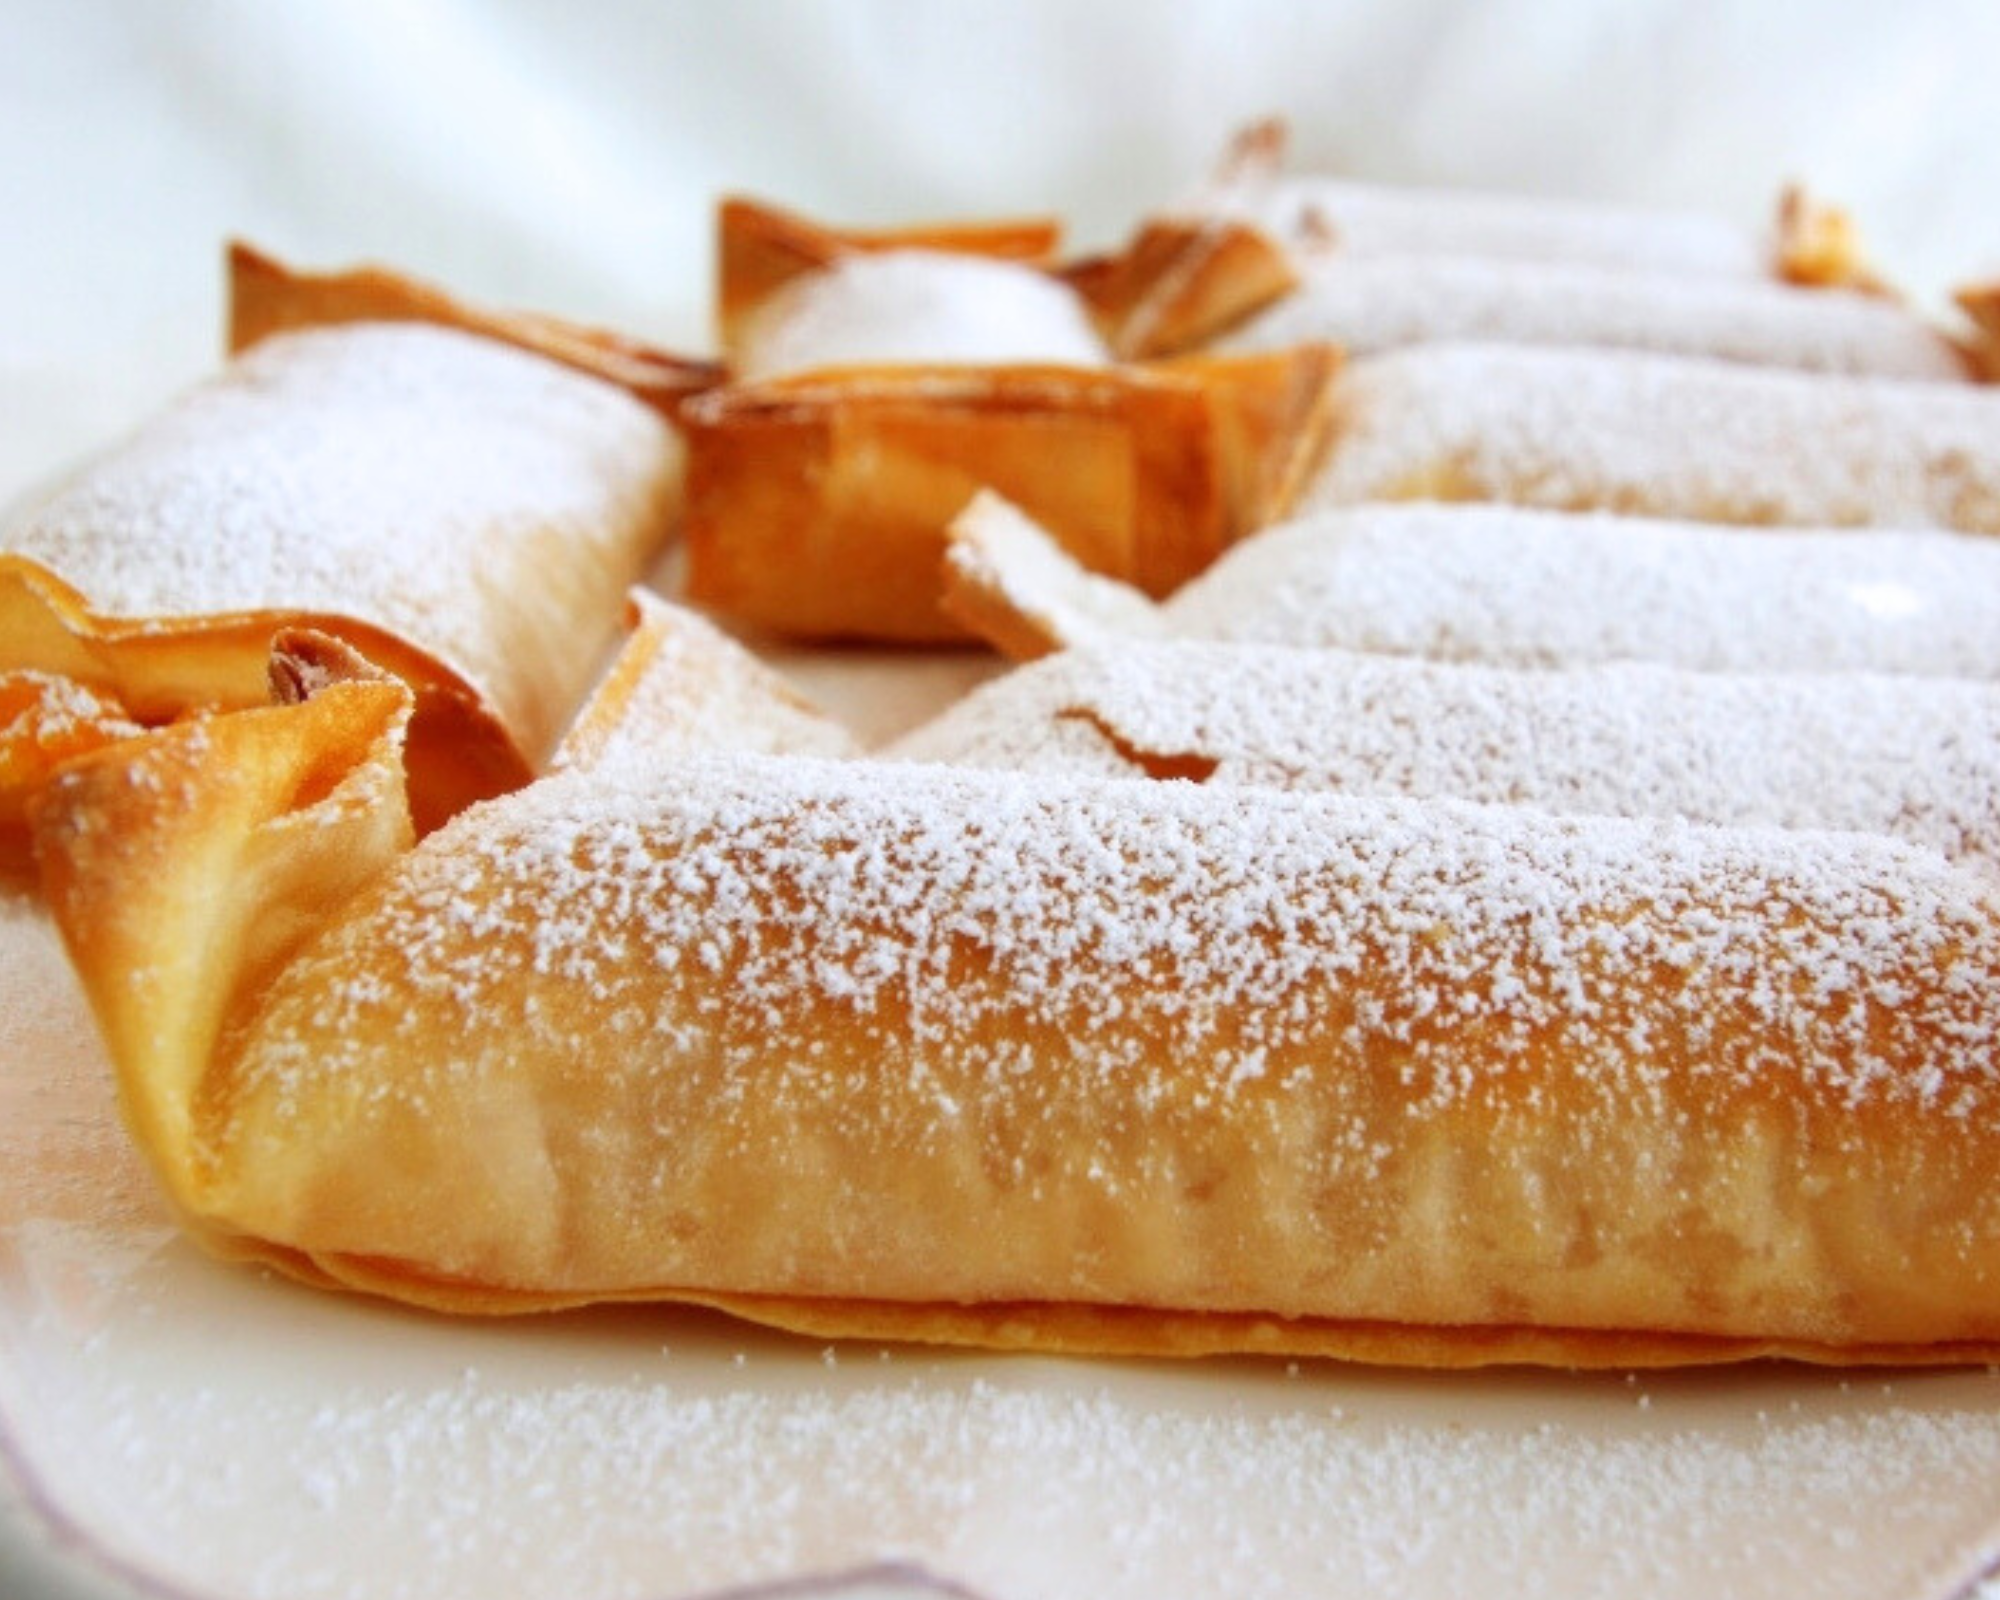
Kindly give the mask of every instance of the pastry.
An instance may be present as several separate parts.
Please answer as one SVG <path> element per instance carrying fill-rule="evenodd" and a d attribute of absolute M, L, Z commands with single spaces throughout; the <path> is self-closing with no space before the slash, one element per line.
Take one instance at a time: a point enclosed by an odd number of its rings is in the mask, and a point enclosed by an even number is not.
<path fill-rule="evenodd" d="M 1292 295 L 1318 270 L 1379 262 L 1386 273 L 1434 279 L 1428 294 L 1473 292 L 1475 305 L 1424 304 L 1429 317 L 1528 322 L 1542 337 L 1587 344 L 1622 330 L 1625 343 L 1647 326 L 1603 273 L 1628 274 L 1668 297 L 1669 326 L 1649 331 L 1684 341 L 1697 334 L 1688 309 L 1709 290 L 1723 306 L 1781 306 L 1785 297 L 1758 297 L 1755 289 L 1783 284 L 1885 294 L 1849 215 L 1792 185 L 1781 193 L 1772 240 L 1703 214 L 1511 195 L 1404 187 L 1285 172 L 1285 125 L 1275 120 L 1252 125 L 1235 138 L 1208 184 L 1144 222 L 1124 249 L 1069 265 L 1067 274 L 1092 303 L 1116 348 L 1127 358 L 1171 354 L 1201 345 L 1250 314 Z M 1467 285 L 1463 271 L 1476 263 L 1512 268 L 1507 279 L 1539 301 L 1565 273 L 1593 287 L 1601 302 L 1567 329 L 1533 305 L 1508 308 L 1492 284 Z M 1780 316 L 1809 337 L 1790 343 L 1794 356 L 1811 348 L 1812 314 L 1798 309 Z M 1892 319 L 1856 310 L 1851 317 L 1859 330 L 1886 328 Z M 1714 337 L 1724 319 L 1696 307 L 1694 323 L 1707 322 Z M 1547 287 L 1537 287 L 1537 268 L 1554 269 Z M 1758 341 L 1768 356 L 1774 344 L 1768 331 Z M 1829 325 L 1839 329 L 1846 314 L 1836 308 Z M 1500 337 L 1498 325 L 1479 328 L 1481 336 Z M 1904 325 L 1900 340 L 1920 343 Z"/>
<path fill-rule="evenodd" d="M 1624 271 L 1563 263 L 1515 262 L 1453 256 L 1347 255 L 1333 249 L 1311 263 L 1297 288 L 1226 334 L 1211 348 L 1238 351 L 1278 348 L 1310 340 L 1336 343 L 1352 358 L 1427 342 L 1482 341 L 1555 346 L 1596 346 L 1721 359 L 1752 365 L 1840 374 L 1960 383 L 1975 375 L 1970 353 L 1907 307 L 1887 297 L 1811 290 L 1768 281 Z"/>
<path fill-rule="evenodd" d="M 1740 524 L 1931 526 L 2000 533 L 2000 392 L 1989 386 L 1811 376 L 1634 352 L 1443 344 L 1414 347 L 1346 364 L 1334 389 L 1330 444 L 1321 470 L 1303 492 L 1301 504 L 1314 508 L 1373 500 L 1423 499 L 1500 501 L 1552 509 L 1592 509 Z"/>
<path fill-rule="evenodd" d="M 627 743 L 463 814 L 412 849 L 395 766 L 410 691 L 313 635 L 285 639 L 273 675 L 292 703 L 155 731 L 65 768 L 35 808 L 47 892 L 110 1044 L 129 1121 L 191 1227 L 214 1247 L 327 1282 L 455 1310 L 510 1311 L 611 1299 L 691 1300 L 814 1334 L 920 1338 L 1047 1350 L 1336 1354 L 1415 1364 L 1671 1365 L 1770 1354 L 1837 1362 L 1990 1360 L 2000 1353 L 2000 1137 L 1995 1131 L 2000 932 L 1988 879 L 1931 851 L 1863 835 L 1565 817 L 1517 808 L 981 771 Z"/>
<path fill-rule="evenodd" d="M 844 726 L 794 689 L 780 675 L 705 619 L 644 589 L 635 589 L 627 600 L 625 642 L 552 757 L 551 771 L 615 766 L 635 756 L 658 760 L 677 753 L 731 749 L 750 752 L 846 758 L 860 754 L 860 746 Z"/>
<path fill-rule="evenodd" d="M 1045 263 L 1058 237 L 1051 225 L 1005 223 L 853 234 L 737 199 L 721 207 L 718 312 L 736 381 L 684 409 L 689 442 L 686 596 L 742 624 L 802 637 L 939 642 L 961 636 L 938 606 L 938 574 L 947 521 L 980 486 L 997 485 L 1038 512 L 1058 538 L 1089 563 L 1157 592 L 1185 580 L 1234 539 L 1289 506 L 1321 443 L 1332 354 L 1319 347 L 1143 367 L 1114 367 L 1084 300 Z"/>
<path fill-rule="evenodd" d="M 1163 604 L 1079 566 L 1016 509 L 985 495 L 956 520 L 947 560 L 946 605 L 969 628 L 1019 660 L 1081 644 L 1150 637 L 1229 639 L 1547 668 L 1635 658 L 1697 669 L 1746 672 L 1856 671 L 2000 679 L 2000 548 L 1984 539 L 1932 531 L 1748 530 L 1607 515 L 1542 512 L 1495 505 L 1370 505 L 1312 514 L 1242 542 Z"/>
<path fill-rule="evenodd" d="M 2000 381 L 2000 281 L 1988 280 L 1962 286 L 1954 296 L 1959 307 L 1970 320 L 1975 330 L 1975 337 L 1969 346 L 1973 360 L 1983 376 L 1990 381 Z"/>
<path fill-rule="evenodd" d="M 668 537 L 680 482 L 680 444 L 662 417 L 617 388 L 483 337 L 419 323 L 358 323 L 266 337 L 0 531 L 0 673 L 58 676 L 94 696 L 112 720 L 154 724 L 206 708 L 261 704 L 272 631 L 301 621 L 340 634 L 417 691 L 409 755 L 418 822 L 427 829 L 470 800 L 525 781 L 583 698 L 616 631 L 622 597 Z M 17 787 L 0 821 L 62 756 L 43 734 L 16 728 L 0 768 Z"/>
<path fill-rule="evenodd" d="M 1320 348 L 1271 355 L 1095 369 L 1077 366 L 879 366 L 825 369 L 712 391 L 689 402 L 680 415 L 688 437 L 685 593 L 739 623 L 807 637 L 939 641 L 964 637 L 938 603 L 948 522 L 977 489 L 995 486 L 1033 512 L 1078 559 L 1155 594 L 1167 592 L 1198 572 L 1240 536 L 1285 513 L 1319 455 L 1334 357 Z"/>
<path fill-rule="evenodd" d="M 1201 640 L 1128 640 L 1049 656 L 987 684 L 885 752 L 898 759 L 1085 777 L 1182 778 L 1196 783 L 1520 804 L 1558 813 L 1671 817 L 1702 823 L 1860 830 L 1901 838 L 1959 860 L 2000 861 L 2000 685 L 1851 673 L 1762 675 L 1693 672 L 1639 661 L 1541 670 Z"/>

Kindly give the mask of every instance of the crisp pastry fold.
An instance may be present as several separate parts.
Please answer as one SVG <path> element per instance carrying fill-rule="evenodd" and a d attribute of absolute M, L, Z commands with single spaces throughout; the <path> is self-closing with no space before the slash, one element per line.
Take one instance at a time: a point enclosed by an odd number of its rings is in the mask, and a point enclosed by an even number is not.
<path fill-rule="evenodd" d="M 1555 817 L 1531 810 L 973 771 L 634 744 L 469 810 L 411 850 L 395 773 L 407 688 L 311 636 L 286 640 L 274 676 L 294 703 L 162 730 L 68 767 L 37 808 L 47 892 L 109 1040 L 131 1124 L 192 1227 L 212 1244 L 313 1278 L 458 1310 L 507 1311 L 601 1299 L 688 1299 L 800 1329 L 1050 1349 L 1328 1353 L 1425 1364 L 1697 1362 L 1771 1353 L 1827 1361 L 1990 1359 L 2000 1348 L 2000 1138 L 1994 1134 L 2000 930 L 1986 880 L 1929 851 L 1858 835 Z"/>
<path fill-rule="evenodd" d="M 946 606 L 970 629 L 1018 660 L 1081 645 L 1150 638 L 1209 639 L 1353 650 L 1523 667 L 1557 667 L 1637 659 L 1707 671 L 1885 673 L 2000 680 L 2000 547 L 1984 539 L 1939 532 L 1730 528 L 1609 515 L 1546 512 L 1498 505 L 1368 505 L 1315 513 L 1269 529 L 1233 547 L 1212 568 L 1161 603 L 1079 566 L 1019 510 L 988 494 L 955 519 L 946 575 Z"/>
<path fill-rule="evenodd" d="M 1859 830 L 1903 839 L 1955 859 L 2000 863 L 2000 685 L 1850 673 L 1712 674 L 1631 661 L 1566 669 L 1525 669 L 1346 652 L 1187 640 L 1122 642 L 1050 656 L 994 680 L 884 752 L 897 759 L 1081 777 L 1181 778 L 1200 783 L 1525 805 L 1552 812 L 1680 819 L 1698 823 Z"/>
<path fill-rule="evenodd" d="M 659 349 L 626 336 L 539 313 L 489 310 L 393 269 L 372 265 L 322 272 L 302 271 L 241 240 L 230 242 L 227 254 L 229 351 L 237 355 L 272 335 L 351 323 L 416 322 L 458 329 L 512 345 L 624 389 L 671 417 L 686 398 L 723 380 L 720 366 Z"/>
<path fill-rule="evenodd" d="M 1574 351 L 1480 344 L 1417 346 L 1347 364 L 1334 388 L 1331 444 L 1301 503 L 1310 507 L 1405 499 L 1496 501 L 1553 509 L 1595 509 L 1735 524 L 1929 526 L 2000 533 L 2000 394 L 1990 386 L 1817 376 L 1626 351 Z"/>
<path fill-rule="evenodd" d="M 0 532 L 0 674 L 58 674 L 140 723 L 262 702 L 271 633 L 290 623 L 332 630 L 405 679 L 416 693 L 410 755 L 418 820 L 426 829 L 474 798 L 523 782 L 552 746 L 612 644 L 623 596 L 669 536 L 681 480 L 680 442 L 659 413 L 615 387 L 486 338 L 417 322 L 361 322 L 268 337 L 92 462 Z M 28 784 L 47 763 L 24 760 L 12 769 Z"/>
<path fill-rule="evenodd" d="M 712 391 L 683 408 L 689 446 L 685 524 L 687 596 L 740 622 L 794 635 L 940 642 L 965 636 L 938 604 L 948 522 L 981 487 L 993 486 L 1033 512 L 1077 559 L 1152 593 L 1165 593 L 1200 571 L 1236 539 L 1286 512 L 1318 460 L 1335 357 L 1322 348 L 1097 370 L 1071 366 L 873 367 L 820 370 Z"/>

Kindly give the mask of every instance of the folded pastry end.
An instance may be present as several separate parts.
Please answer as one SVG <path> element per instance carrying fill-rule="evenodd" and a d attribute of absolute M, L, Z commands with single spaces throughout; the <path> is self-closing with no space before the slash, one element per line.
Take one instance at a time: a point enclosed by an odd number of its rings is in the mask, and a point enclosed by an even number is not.
<path fill-rule="evenodd" d="M 0 736 L 0 834 L 25 817 L 35 795 L 73 756 L 199 711 L 254 708 L 265 699 L 274 632 L 286 626 L 318 630 L 408 685 L 411 698 L 407 759 L 412 810 L 421 832 L 428 832 L 468 804 L 524 784 L 534 769 L 489 702 L 452 669 L 386 631 L 345 617 L 308 612 L 252 611 L 174 618 L 122 618 L 99 615 L 70 585 L 27 557 L 0 553 L 0 683 L 14 685 L 0 705 L 16 712 Z"/>
<path fill-rule="evenodd" d="M 1083 259 L 1066 268 L 1063 275 L 1089 305 L 1113 351 L 1127 360 L 1169 356 L 1206 344 L 1297 288 L 1302 280 L 1290 253 L 1279 241 L 1254 224 L 1222 216 L 1203 218 L 1164 218 L 1147 223 L 1119 252 Z"/>
<path fill-rule="evenodd" d="M 833 757 L 858 755 L 858 746 L 847 729 L 706 619 L 645 590 L 635 590 L 628 601 L 628 635 L 616 658 L 560 746 L 550 767 L 553 772 L 596 769 L 630 757 L 652 760 L 677 752 L 732 750 Z"/>
<path fill-rule="evenodd" d="M 1968 346 L 1968 355 L 1979 376 L 1990 382 L 2000 382 L 2000 279 L 1990 279 L 1962 285 L 1953 292 L 1953 299 L 1973 324 L 1974 336 Z"/>
<path fill-rule="evenodd" d="M 405 796 L 402 748 L 413 718 L 411 690 L 329 635 L 297 630 L 274 641 L 272 685 L 282 703 L 256 710 L 189 719 L 71 762 L 30 804 L 44 891 L 108 1046 L 128 1123 L 175 1201 L 200 1231 L 231 1229 L 216 1213 L 209 1162 L 197 1130 L 198 1106 L 231 1093 L 217 1043 L 244 1001 L 359 888 L 409 847 L 414 833 Z"/>
<path fill-rule="evenodd" d="M 1870 262 L 1858 225 L 1845 209 L 1820 200 L 1799 184 L 1791 183 L 1782 190 L 1777 211 L 1775 266 L 1780 279 L 1802 287 L 1839 289 L 1890 296 L 1895 291 L 1879 276 Z"/>
<path fill-rule="evenodd" d="M 1146 595 L 1126 584 L 1089 572 L 1028 516 L 997 494 L 984 491 L 952 522 L 944 566 L 942 607 L 958 623 L 1011 659 L 1024 662 L 1058 651 L 1125 637 L 1147 637 L 1162 631 L 1158 608 Z"/>

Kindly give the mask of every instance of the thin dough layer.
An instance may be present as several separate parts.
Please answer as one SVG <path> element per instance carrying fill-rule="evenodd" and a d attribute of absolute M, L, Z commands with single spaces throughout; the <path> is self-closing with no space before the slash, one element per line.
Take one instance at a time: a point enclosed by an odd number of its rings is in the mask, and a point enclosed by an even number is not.
<path fill-rule="evenodd" d="M 923 224 L 887 230 L 842 229 L 744 196 L 730 196 L 719 203 L 716 214 L 717 291 L 716 322 L 732 365 L 742 365 L 751 325 L 763 319 L 772 302 L 796 290 L 802 281 L 867 256 L 913 253 L 1029 268 L 1048 262 L 1061 240 L 1061 224 L 1043 217 L 964 223 Z"/>
<path fill-rule="evenodd" d="M 721 381 L 724 372 L 717 365 L 661 350 L 625 336 L 537 313 L 495 311 L 479 307 L 393 269 L 368 265 L 325 273 L 295 269 L 243 241 L 232 241 L 228 248 L 229 350 L 235 355 L 274 335 L 359 322 L 416 322 L 457 329 L 506 343 L 620 387 L 671 418 L 686 398 Z"/>
<path fill-rule="evenodd" d="M 1339 322 L 1362 343 L 1384 348 L 1383 310 L 1400 320 L 1402 343 L 1416 317 L 1421 337 L 1504 337 L 1526 331 L 1533 342 L 1632 344 L 1717 353 L 1716 341 L 1749 341 L 1762 357 L 1787 365 L 1825 366 L 1831 347 L 1933 365 L 1942 360 L 1962 376 L 1952 352 L 1894 299 L 1867 260 L 1852 218 L 1791 185 L 1779 197 L 1774 242 L 1710 216 L 1514 195 L 1384 185 L 1285 172 L 1286 128 L 1273 119 L 1242 130 L 1209 182 L 1187 199 L 1144 220 L 1127 246 L 1068 266 L 1064 274 L 1091 303 L 1116 350 L 1128 359 L 1171 355 L 1202 347 L 1261 310 L 1284 320 L 1312 313 L 1289 304 L 1315 298 L 1314 277 L 1354 269 L 1380 293 L 1394 280 L 1387 306 L 1347 307 Z M 1872 310 L 1841 295 L 1822 317 L 1786 287 L 1856 291 L 1879 299 Z M 1770 312 L 1779 326 L 1743 328 L 1728 312 Z M 1611 302 L 1564 304 L 1564 280 Z M 1648 303 L 1664 297 L 1659 315 L 1648 318 Z"/>

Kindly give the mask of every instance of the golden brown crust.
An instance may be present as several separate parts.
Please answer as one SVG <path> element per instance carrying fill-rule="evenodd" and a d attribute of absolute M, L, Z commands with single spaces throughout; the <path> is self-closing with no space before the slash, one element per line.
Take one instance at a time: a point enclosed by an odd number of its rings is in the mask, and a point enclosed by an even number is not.
<path fill-rule="evenodd" d="M 149 1070 L 121 1075 L 121 1109 L 177 1205 L 198 1213 L 203 1157 L 189 1136 L 204 1062 L 220 1031 L 306 936 L 336 913 L 344 898 L 408 845 L 413 838 L 400 755 L 411 725 L 411 691 L 335 638 L 303 631 L 281 636 L 270 660 L 272 687 L 287 696 L 309 681 L 321 687 L 300 702 L 186 721 L 79 758 L 28 802 L 39 827 L 43 885 L 114 1061 L 145 1062 Z M 207 893 L 188 895 L 190 858 L 202 860 Z"/>
<path fill-rule="evenodd" d="M 1975 334 L 1966 347 L 1967 358 L 1981 377 L 1990 382 L 2000 382 L 2000 280 L 1988 280 L 1966 284 L 1954 291 L 1953 298 L 1973 324 Z"/>
<path fill-rule="evenodd" d="M 1159 614 L 1151 599 L 1129 585 L 1085 570 L 1048 533 L 1001 496 L 984 490 L 952 521 L 943 570 L 942 607 L 960 626 L 1010 659 L 1023 662 L 1092 642 L 1144 637 L 1159 630 Z"/>
<path fill-rule="evenodd" d="M 494 338 L 621 387 L 671 418 L 687 398 L 719 383 L 724 374 L 717 364 L 672 354 L 616 333 L 538 314 L 486 310 L 392 269 L 371 264 L 317 274 L 298 270 L 238 239 L 228 244 L 228 348 L 234 355 L 275 334 L 360 321 L 422 321 Z"/>
<path fill-rule="evenodd" d="M 1161 594 L 1202 570 L 1223 548 L 1287 510 L 1323 448 L 1335 355 L 1321 346 L 1269 356 L 1207 360 L 1100 372 L 1058 367 L 834 369 L 718 391 L 688 407 L 688 595 L 734 618 L 791 634 L 933 642 L 964 637 L 939 605 L 947 523 L 979 489 L 991 487 L 1026 508 L 1087 566 Z"/>
<path fill-rule="evenodd" d="M 143 731 L 117 696 L 41 671 L 0 672 L 0 841 L 17 834 L 25 823 L 27 797 L 40 790 L 57 770 L 82 755 Z M 0 572 L 0 627 L 6 626 L 5 575 Z"/>
<path fill-rule="evenodd" d="M 1791 183 L 1781 191 L 1777 214 L 1775 268 L 1780 279 L 1802 287 L 1839 289 L 1889 296 L 1896 293 L 1873 268 L 1856 222 L 1845 209 L 1817 199 L 1800 184 Z"/>
<path fill-rule="evenodd" d="M 445 1314 L 492 1316 L 540 1315 L 602 1303 L 678 1304 L 716 1310 L 752 1323 L 811 1338 L 893 1342 L 1048 1355 L 1182 1360 L 1247 1356 L 1326 1360 L 1430 1370 L 1473 1370 L 1511 1365 L 1586 1370 L 1677 1369 L 1771 1360 L 1835 1367 L 1924 1367 L 1990 1364 L 2000 1357 L 2000 1341 L 1840 1344 L 1806 1340 L 1710 1337 L 1659 1331 L 1486 1326 L 1447 1327 L 1059 1303 L 934 1304 L 714 1293 L 670 1288 L 602 1297 L 549 1296 L 425 1279 L 392 1262 L 356 1256 L 309 1257 L 247 1238 L 210 1245 L 224 1257 L 261 1264 L 311 1286 L 377 1295 Z"/>
<path fill-rule="evenodd" d="M 1161 219 L 1145 224 L 1121 251 L 1073 262 L 1062 274 L 1090 307 L 1112 351 L 1124 359 L 1141 359 L 1179 354 L 1209 342 L 1298 287 L 1301 277 L 1286 247 L 1252 224 L 1220 216 L 1194 219 Z"/>
<path fill-rule="evenodd" d="M 719 202 L 716 219 L 717 241 L 716 321 L 724 350 L 734 352 L 746 321 L 778 291 L 796 279 L 851 255 L 899 250 L 926 250 L 1032 264 L 1047 263 L 1061 241 L 1061 223 L 1043 217 L 957 223 L 918 224 L 889 230 L 840 229 L 808 219 L 801 214 L 741 196 L 729 196 Z"/>
<path fill-rule="evenodd" d="M 151 726 L 195 711 L 260 705 L 272 631 L 289 624 L 332 632 L 408 682 L 416 694 L 412 802 L 425 832 L 470 802 L 524 783 L 574 712 L 615 632 L 619 601 L 673 529 L 682 449 L 669 424 L 631 397 L 542 360 L 454 330 L 371 323 L 300 331 L 259 344 L 90 463 L 9 526 L 0 555 L 0 673 L 37 672 L 116 699 L 133 722 Z M 35 779 L 25 760 L 0 779 L 10 815 Z M 35 770 L 49 766 L 55 748 L 37 734 Z"/>
<path fill-rule="evenodd" d="M 0 828 L 23 817 L 29 799 L 73 754 L 111 742 L 110 733 L 132 724 L 155 727 L 199 710 L 241 710 L 265 703 L 273 635 L 286 627 L 316 630 L 340 641 L 410 686 L 414 699 L 406 760 L 410 771 L 410 802 L 420 832 L 428 832 L 468 804 L 522 785 L 534 769 L 489 700 L 446 664 L 390 632 L 354 618 L 300 610 L 222 613 L 174 618 L 105 616 L 93 611 L 80 593 L 35 561 L 0 551 L 0 671 L 51 674 L 117 709 L 99 727 L 104 734 L 59 754 L 41 740 L 42 757 L 31 761 L 25 746 L 0 765 Z"/>

